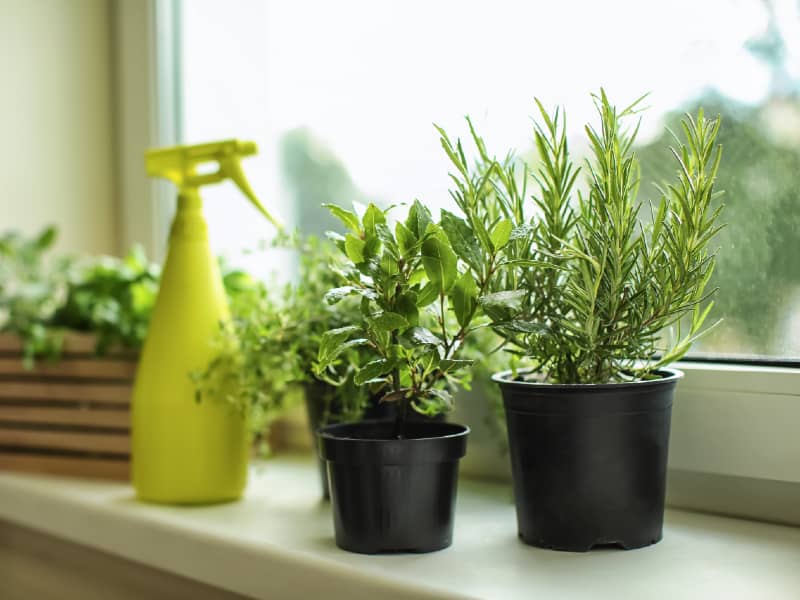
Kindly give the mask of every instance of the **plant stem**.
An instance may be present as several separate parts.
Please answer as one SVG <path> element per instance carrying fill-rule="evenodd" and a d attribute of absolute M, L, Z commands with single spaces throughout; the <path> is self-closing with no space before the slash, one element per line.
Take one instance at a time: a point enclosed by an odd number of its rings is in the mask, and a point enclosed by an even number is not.
<path fill-rule="evenodd" d="M 405 435 L 408 403 L 408 399 L 403 395 L 398 401 L 395 419 L 393 437 L 396 439 L 404 439 Z M 398 366 L 392 371 L 392 383 L 393 391 L 396 392 L 400 390 L 400 371 Z M 392 345 L 397 344 L 397 331 L 392 332 Z"/>

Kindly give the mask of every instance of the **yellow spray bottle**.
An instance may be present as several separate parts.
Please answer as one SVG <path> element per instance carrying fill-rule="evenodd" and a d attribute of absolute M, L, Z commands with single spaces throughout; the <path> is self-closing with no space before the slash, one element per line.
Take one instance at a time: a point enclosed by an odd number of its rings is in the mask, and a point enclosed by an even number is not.
<path fill-rule="evenodd" d="M 231 179 L 266 218 L 279 227 L 276 221 L 257 199 L 246 179 L 240 165 L 240 157 L 255 154 L 257 149 L 253 142 L 228 141 L 152 150 L 146 153 L 147 175 L 166 178 L 178 186 L 178 208 L 170 231 L 168 255 L 162 273 L 161 284 L 138 367 L 132 401 L 132 481 L 138 497 L 143 500 L 166 503 L 211 503 L 238 499 L 246 484 L 249 449 L 249 437 L 247 419 L 221 402 L 209 398 L 198 404 L 190 373 L 204 368 L 213 356 L 212 341 L 220 322 L 230 317 L 217 261 L 211 251 L 199 193 L 199 187 Z M 198 173 L 198 165 L 215 162 L 219 167 L 211 173 Z"/>

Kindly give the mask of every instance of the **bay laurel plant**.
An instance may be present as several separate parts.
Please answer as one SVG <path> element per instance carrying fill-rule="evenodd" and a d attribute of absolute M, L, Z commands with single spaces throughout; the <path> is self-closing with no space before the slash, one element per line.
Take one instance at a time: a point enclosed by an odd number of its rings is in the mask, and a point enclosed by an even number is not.
<path fill-rule="evenodd" d="M 486 322 L 479 301 L 489 290 L 496 272 L 502 268 L 502 250 L 511 240 L 512 224 L 509 219 L 500 219 L 476 238 L 463 218 L 444 210 L 437 221 L 420 201 L 415 201 L 410 207 L 406 218 L 390 224 L 389 213 L 371 204 L 359 215 L 340 206 L 328 205 L 349 231 L 344 235 L 332 234 L 346 262 L 339 271 L 346 284 L 329 290 L 325 300 L 334 304 L 352 296 L 359 298 L 360 314 L 351 324 L 330 330 L 322 338 L 315 367 L 318 376 L 327 377 L 348 363 L 343 357 L 352 347 L 364 350 L 353 382 L 365 387 L 382 402 L 398 403 L 395 436 L 404 437 L 404 425 L 409 409 L 431 416 L 447 411 L 452 407 L 452 392 L 469 381 L 472 362 L 469 341 Z"/>
<path fill-rule="evenodd" d="M 539 116 L 532 133 L 539 165 L 531 173 L 509 156 L 500 161 L 490 156 L 481 137 L 469 126 L 479 159 L 473 165 L 467 161 L 460 141 L 452 142 L 441 129 L 443 146 L 455 168 L 453 197 L 465 216 L 464 239 L 478 239 L 503 222 L 511 234 L 498 259 L 508 267 L 495 272 L 478 300 L 496 332 L 508 342 L 507 350 L 531 362 L 535 380 L 557 383 L 607 383 L 658 377 L 658 369 L 682 357 L 703 333 L 715 290 L 707 289 L 716 258 L 710 243 L 722 226 L 717 222 L 722 209 L 714 183 L 722 152 L 715 140 L 721 122 L 705 117 L 702 110 L 694 117 L 687 114 L 674 144 L 663 158 L 674 162 L 674 179 L 653 190 L 639 191 L 639 165 L 634 148 L 642 99 L 624 108 L 615 108 L 602 90 L 594 99 L 600 126 L 585 126 L 591 155 L 578 167 L 569 151 L 565 115 L 559 108 L 550 113 L 537 101 Z M 472 258 L 462 247 L 453 247 L 464 262 Z"/>

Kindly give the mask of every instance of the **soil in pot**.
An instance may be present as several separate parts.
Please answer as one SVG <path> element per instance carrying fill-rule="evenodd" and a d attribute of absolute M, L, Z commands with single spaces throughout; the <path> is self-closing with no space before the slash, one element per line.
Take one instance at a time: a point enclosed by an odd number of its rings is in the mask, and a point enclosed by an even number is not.
<path fill-rule="evenodd" d="M 641 382 L 589 385 L 550 384 L 511 380 L 509 373 L 500 373 L 493 378 L 501 387 L 506 411 L 519 535 L 524 542 L 536 546 L 568 551 L 587 551 L 596 546 L 614 545 L 627 549 L 639 548 L 658 542 L 662 537 L 671 408 L 676 382 L 682 375 L 678 370 L 666 369 L 659 372 L 660 378 Z"/>
<path fill-rule="evenodd" d="M 464 456 L 469 429 L 461 425 L 439 422 L 406 422 L 404 439 L 393 438 L 394 423 L 387 421 L 364 421 L 357 423 L 325 426 L 319 432 L 320 455 L 327 463 L 331 491 L 336 544 L 343 550 L 369 554 L 396 552 L 430 552 L 448 547 L 452 541 L 454 511 L 456 496 L 459 459 Z"/>

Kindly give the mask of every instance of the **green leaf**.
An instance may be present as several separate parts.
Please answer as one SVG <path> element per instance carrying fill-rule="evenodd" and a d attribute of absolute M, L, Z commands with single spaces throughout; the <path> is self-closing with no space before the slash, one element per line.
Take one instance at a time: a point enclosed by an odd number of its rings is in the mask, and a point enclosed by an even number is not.
<path fill-rule="evenodd" d="M 322 350 L 325 346 L 333 347 L 338 345 L 353 334 L 362 331 L 358 326 L 345 326 L 339 328 L 333 329 L 325 332 L 322 337 L 320 348 Z"/>
<path fill-rule="evenodd" d="M 377 331 L 384 332 L 403 329 L 407 328 L 409 325 L 408 320 L 404 317 L 396 312 L 384 311 L 378 315 L 367 319 L 371 327 Z"/>
<path fill-rule="evenodd" d="M 467 325 L 470 318 L 474 313 L 477 303 L 478 288 L 470 272 L 465 273 L 457 280 L 450 293 L 450 297 L 452 301 L 453 309 L 459 325 L 463 327 Z"/>
<path fill-rule="evenodd" d="M 401 254 L 404 256 L 408 256 L 413 253 L 416 248 L 418 243 L 418 239 L 414 233 L 404 224 L 402 222 L 398 221 L 395 228 L 395 234 Z"/>
<path fill-rule="evenodd" d="M 547 269 L 562 270 L 565 268 L 561 266 L 553 263 L 528 259 L 512 259 L 514 260 L 505 261 L 498 264 L 498 268 L 517 267 L 527 267 Z"/>
<path fill-rule="evenodd" d="M 50 226 L 45 229 L 36 239 L 34 243 L 37 250 L 42 251 L 48 249 L 52 245 L 55 240 L 57 236 L 57 230 L 54 226 Z"/>
<path fill-rule="evenodd" d="M 446 236 L 433 235 L 424 241 L 422 247 L 422 258 L 423 266 L 430 282 L 436 286 L 437 291 L 446 293 L 453 285 L 458 274 L 457 267 L 457 257 L 450 247 L 447 241 L 443 241 L 442 237 L 446 240 Z"/>
<path fill-rule="evenodd" d="M 386 223 L 386 217 L 382 210 L 373 204 L 370 203 L 362 219 L 365 231 L 368 236 L 372 236 L 376 235 L 376 227 L 377 225 Z"/>
<path fill-rule="evenodd" d="M 336 304 L 345 297 L 357 292 L 357 288 L 353 286 L 344 286 L 329 290 L 325 295 L 324 298 L 327 303 L 331 305 Z"/>
<path fill-rule="evenodd" d="M 510 321 L 493 323 L 493 327 L 500 328 L 509 331 L 519 333 L 536 333 L 543 334 L 547 332 L 547 327 L 540 323 L 526 321 L 515 319 Z"/>
<path fill-rule="evenodd" d="M 474 269 L 479 271 L 482 266 L 482 258 L 480 248 L 474 233 L 465 220 L 445 210 L 442 210 L 441 225 L 456 254 L 467 264 Z"/>
<path fill-rule="evenodd" d="M 394 361 L 381 358 L 370 362 L 363 366 L 356 374 L 354 378 L 355 385 L 362 385 L 368 381 L 378 378 L 390 372 L 394 367 Z"/>
<path fill-rule="evenodd" d="M 365 258 L 365 248 L 366 244 L 365 241 L 357 237 L 352 234 L 348 233 L 345 239 L 345 252 L 348 258 L 355 264 L 363 263 Z"/>
<path fill-rule="evenodd" d="M 349 348 L 369 344 L 368 340 L 364 338 L 358 338 L 347 341 L 353 334 L 362 332 L 360 328 L 355 326 L 347 326 L 327 331 L 323 334 L 321 339 L 317 357 L 317 370 L 323 370 L 328 366 L 343 352 Z"/>
<path fill-rule="evenodd" d="M 535 229 L 533 225 L 527 224 L 523 224 L 513 228 L 509 238 L 509 240 L 517 240 L 526 238 Z"/>
<path fill-rule="evenodd" d="M 474 364 L 474 360 L 454 359 L 441 359 L 439 366 L 440 369 L 446 372 L 451 372 L 472 366 Z"/>
<path fill-rule="evenodd" d="M 360 225 L 359 220 L 356 214 L 337 205 L 333 204 L 322 204 L 322 206 L 326 208 L 347 227 L 357 234 L 360 233 Z"/>
<path fill-rule="evenodd" d="M 477 218 L 474 222 L 474 232 L 481 246 L 485 252 L 489 253 L 493 251 L 493 245 L 491 241 L 490 236 L 482 220 Z"/>
<path fill-rule="evenodd" d="M 365 241 L 364 239 L 363 256 L 365 261 L 377 256 L 380 250 L 381 245 L 381 241 L 378 236 L 371 235 L 367 235 Z"/>
<path fill-rule="evenodd" d="M 513 229 L 513 225 L 511 221 L 507 219 L 505 219 L 498 222 L 491 231 L 490 238 L 495 251 L 500 250 L 508 244 Z"/>
<path fill-rule="evenodd" d="M 422 288 L 417 297 L 417 306 L 421 308 L 429 305 L 439 298 L 439 291 L 437 286 L 429 282 Z"/>
<path fill-rule="evenodd" d="M 412 341 L 417 344 L 424 345 L 439 346 L 443 341 L 428 329 L 423 327 L 415 327 L 409 331 L 409 336 Z"/>
<path fill-rule="evenodd" d="M 405 318 L 410 326 L 416 326 L 419 321 L 419 310 L 417 304 L 417 293 L 410 291 L 400 295 L 395 302 L 395 311 Z"/>
<path fill-rule="evenodd" d="M 426 391 L 424 396 L 413 399 L 413 406 L 416 411 L 424 415 L 434 416 L 451 409 L 453 405 L 453 401 L 452 394 L 446 390 L 433 388 Z"/>
<path fill-rule="evenodd" d="M 422 239 L 426 234 L 429 225 L 433 222 L 431 214 L 427 207 L 426 207 L 417 200 L 415 200 L 411 207 L 405 224 L 408 229 L 415 235 L 417 239 Z"/>
<path fill-rule="evenodd" d="M 389 278 L 399 273 L 399 265 L 397 260 L 389 253 L 385 251 L 380 258 L 379 265 L 384 278 Z"/>
<path fill-rule="evenodd" d="M 485 295 L 479 298 L 480 304 L 485 307 L 499 307 L 516 309 L 520 307 L 522 301 L 528 293 L 524 290 L 512 290 L 510 291 L 503 291 Z"/>

